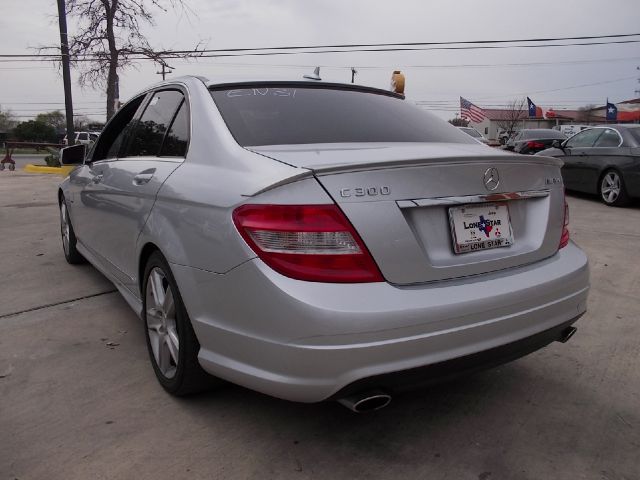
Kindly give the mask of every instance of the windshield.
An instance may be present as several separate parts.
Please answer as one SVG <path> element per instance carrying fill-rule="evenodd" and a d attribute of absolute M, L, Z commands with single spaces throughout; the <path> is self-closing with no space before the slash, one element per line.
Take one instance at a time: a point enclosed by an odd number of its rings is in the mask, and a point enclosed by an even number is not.
<path fill-rule="evenodd" d="M 430 142 L 475 143 L 475 141 L 445 122 L 400 98 L 382 93 L 329 86 L 314 87 L 288 84 L 278 85 L 270 84 L 264 87 L 260 86 L 212 89 L 211 93 L 231 133 L 240 145 L 247 146 L 374 142 Z"/>
<path fill-rule="evenodd" d="M 478 131 L 472 128 L 461 128 L 462 131 L 475 138 L 481 138 L 482 136 Z"/>

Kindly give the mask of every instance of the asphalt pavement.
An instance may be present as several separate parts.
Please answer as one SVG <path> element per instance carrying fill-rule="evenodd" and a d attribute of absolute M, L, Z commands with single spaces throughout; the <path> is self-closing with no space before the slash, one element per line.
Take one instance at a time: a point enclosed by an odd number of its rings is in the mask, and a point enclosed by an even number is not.
<path fill-rule="evenodd" d="M 578 333 L 566 344 L 556 343 L 523 359 L 458 381 L 395 397 L 389 408 L 359 416 L 334 403 L 307 405 L 278 400 L 228 384 L 211 393 L 180 400 L 167 395 L 156 382 L 147 355 L 142 324 L 108 281 L 91 266 L 70 266 L 64 261 L 59 236 L 56 186 L 60 177 L 0 171 L 0 479 L 312 479 L 554 479 L 640 479 L 640 377 L 638 340 L 640 336 L 640 264 L 637 260 L 640 232 L 640 206 L 623 209 L 608 208 L 589 196 L 570 196 L 572 238 L 586 250 L 591 262 L 592 286 L 587 313 L 578 323 Z"/>

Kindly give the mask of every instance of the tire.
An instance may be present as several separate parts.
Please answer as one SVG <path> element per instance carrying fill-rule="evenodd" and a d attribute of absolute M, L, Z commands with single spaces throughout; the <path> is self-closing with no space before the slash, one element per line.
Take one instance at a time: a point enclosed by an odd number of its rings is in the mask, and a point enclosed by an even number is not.
<path fill-rule="evenodd" d="M 77 249 L 77 239 L 75 235 L 64 197 L 62 197 L 60 203 L 60 219 L 61 235 L 63 250 L 66 261 L 70 264 L 79 264 L 86 263 L 85 258 L 81 255 Z"/>
<path fill-rule="evenodd" d="M 156 376 L 162 387 L 169 393 L 176 396 L 182 396 L 208 390 L 217 385 L 219 381 L 205 372 L 200 365 L 197 357 L 200 347 L 170 268 L 167 262 L 160 252 L 156 250 L 149 258 L 145 267 L 142 293 L 145 336 L 150 359 Z"/>
<path fill-rule="evenodd" d="M 620 207 L 627 205 L 630 200 L 626 190 L 622 176 L 617 170 L 610 169 L 603 174 L 599 182 L 598 190 L 601 199 L 606 205 Z"/>

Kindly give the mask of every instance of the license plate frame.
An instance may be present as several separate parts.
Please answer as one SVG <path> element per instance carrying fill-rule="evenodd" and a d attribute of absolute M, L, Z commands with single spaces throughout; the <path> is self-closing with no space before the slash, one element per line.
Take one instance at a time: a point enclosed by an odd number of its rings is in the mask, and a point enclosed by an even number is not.
<path fill-rule="evenodd" d="M 508 202 L 494 202 L 490 203 L 469 204 L 451 207 L 448 210 L 449 220 L 452 238 L 452 243 L 455 254 L 462 254 L 512 246 L 514 242 Z"/>

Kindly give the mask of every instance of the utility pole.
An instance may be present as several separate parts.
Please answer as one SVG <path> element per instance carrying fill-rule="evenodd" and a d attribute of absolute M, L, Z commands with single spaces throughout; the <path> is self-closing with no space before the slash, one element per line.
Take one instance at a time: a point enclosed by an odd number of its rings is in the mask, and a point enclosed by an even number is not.
<path fill-rule="evenodd" d="M 166 74 L 171 73 L 172 73 L 173 69 L 172 67 L 169 67 L 164 63 L 161 64 L 162 70 L 161 72 L 156 72 L 156 74 L 158 74 L 162 75 L 162 79 L 164 82 Z"/>
<path fill-rule="evenodd" d="M 357 74 L 357 70 L 353 67 L 351 67 L 351 83 L 353 84 L 355 80 L 355 75 Z"/>
<path fill-rule="evenodd" d="M 70 63 L 68 43 L 65 2 L 64 0 L 57 0 L 58 7 L 61 48 L 61 56 L 65 101 L 66 123 L 67 138 L 69 146 L 73 145 L 75 140 L 73 110 L 70 74 Z"/>

